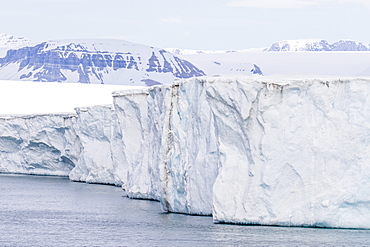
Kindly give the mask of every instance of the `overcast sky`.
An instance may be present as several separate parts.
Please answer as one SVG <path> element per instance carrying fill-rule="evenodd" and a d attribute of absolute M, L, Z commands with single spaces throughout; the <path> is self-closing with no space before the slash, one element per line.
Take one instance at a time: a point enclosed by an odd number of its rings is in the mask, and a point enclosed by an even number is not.
<path fill-rule="evenodd" d="M 1 33 L 6 33 L 18 36 L 23 36 L 36 41 L 55 39 L 86 38 L 117 38 L 158 47 L 174 47 L 194 49 L 241 49 L 268 46 L 275 41 L 287 39 L 309 39 L 314 38 L 325 39 L 330 42 L 342 39 L 349 39 L 370 43 L 370 32 L 368 28 L 370 21 L 370 0 L 0 0 L 1 5 L 0 12 Z"/>

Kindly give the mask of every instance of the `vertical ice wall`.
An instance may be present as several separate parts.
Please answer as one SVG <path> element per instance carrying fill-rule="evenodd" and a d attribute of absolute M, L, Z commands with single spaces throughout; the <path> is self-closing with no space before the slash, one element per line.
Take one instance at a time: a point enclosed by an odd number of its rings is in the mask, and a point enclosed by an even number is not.
<path fill-rule="evenodd" d="M 203 85 L 196 80 L 189 83 L 182 83 L 171 86 L 155 87 L 141 90 L 117 92 L 114 96 L 114 102 L 120 125 L 122 131 L 126 161 L 128 169 L 127 182 L 125 186 L 129 196 L 133 198 L 151 199 L 160 200 L 164 209 L 170 212 L 207 215 L 212 214 L 212 188 L 218 172 L 218 153 L 213 124 L 213 118 L 206 100 L 206 95 Z"/>
<path fill-rule="evenodd" d="M 125 186 L 131 198 L 153 199 L 160 200 L 164 209 L 170 212 L 203 215 L 212 215 L 213 186 L 221 166 L 226 162 L 235 162 L 235 166 L 250 156 L 249 143 L 244 143 L 247 139 L 245 130 L 252 107 L 262 85 L 256 82 L 251 83 L 239 82 L 234 80 L 209 78 L 207 79 L 196 79 L 179 81 L 172 86 L 158 87 L 129 91 L 116 92 L 114 96 L 114 102 L 123 136 L 125 159 L 124 164 L 128 166 L 127 182 Z M 225 128 L 230 128 L 231 132 L 225 135 Z M 230 122 L 224 123 L 220 119 L 226 118 Z"/>
<path fill-rule="evenodd" d="M 114 106 L 99 106 L 76 109 L 78 117 L 66 115 L 43 115 L 0 118 L 0 171 L 33 174 L 68 175 L 69 171 L 76 165 L 70 176 L 72 180 L 123 185 L 131 198 L 160 200 L 164 209 L 171 212 L 206 215 L 212 214 L 216 222 L 251 224 L 370 228 L 370 119 L 370 102 L 367 94 L 370 90 L 370 81 L 357 79 L 345 80 L 308 80 L 277 82 L 252 78 L 246 79 L 203 78 L 177 81 L 174 85 L 131 90 L 114 93 Z"/>
<path fill-rule="evenodd" d="M 127 180 L 123 186 L 126 190 L 130 198 L 150 199 L 157 200 L 161 198 L 162 189 L 160 179 L 161 175 L 161 166 L 166 150 L 166 142 L 167 136 L 163 134 L 166 132 L 167 126 L 168 113 L 171 97 L 171 91 L 169 86 L 163 86 L 159 87 L 145 88 L 137 90 L 118 92 L 114 93 L 114 104 L 120 129 L 122 132 L 123 147 L 122 151 L 125 158 L 123 163 L 127 168 Z"/>
<path fill-rule="evenodd" d="M 252 126 L 250 116 L 254 110 L 262 84 L 253 80 L 242 80 L 215 78 L 204 78 L 178 81 L 173 87 L 172 105 L 170 119 L 169 151 L 165 159 L 166 168 L 168 175 L 165 179 L 166 183 L 164 187 L 163 203 L 167 211 L 191 214 L 208 215 L 212 214 L 213 204 L 214 184 L 221 168 L 226 164 L 232 164 L 232 166 L 247 166 L 247 162 L 251 157 L 251 149 L 256 148 L 249 143 L 247 134 L 258 135 L 260 128 L 258 124 Z M 233 176 L 243 176 L 243 174 L 233 174 Z M 241 186 L 237 184 L 233 186 Z"/>
<path fill-rule="evenodd" d="M 185 80 L 171 86 L 157 87 L 139 90 L 117 92 L 114 96 L 114 102 L 119 121 L 124 143 L 125 163 L 128 167 L 127 182 L 124 186 L 131 198 L 153 199 L 160 200 L 164 209 L 170 212 L 204 215 L 212 215 L 212 189 L 221 164 L 218 139 L 218 132 L 216 128 L 214 115 L 209 104 L 207 88 L 212 87 L 208 80 Z"/>
<path fill-rule="evenodd" d="M 165 209 L 171 212 L 194 214 L 212 214 L 216 222 L 253 224 L 343 227 L 369 227 L 370 194 L 368 193 L 370 182 L 369 163 L 370 103 L 367 98 L 370 82 L 365 80 L 309 80 L 279 82 L 245 79 L 206 78 L 180 81 L 169 89 L 169 102 L 153 107 L 156 101 L 163 97 L 159 91 L 149 89 L 145 92 L 120 93 L 115 96 L 116 109 L 120 108 L 120 123 L 122 127 L 126 156 L 130 156 L 128 189 L 134 197 L 159 199 Z M 151 163 L 144 161 L 147 152 L 158 158 Z M 152 131 L 153 123 L 164 125 L 156 132 Z M 167 113 L 160 116 L 154 111 Z"/>
<path fill-rule="evenodd" d="M 240 105 L 252 105 L 250 113 L 239 119 L 237 125 L 230 120 L 241 114 L 241 108 L 225 103 L 231 98 L 227 94 L 211 104 L 218 128 L 220 144 L 220 151 L 231 158 L 223 158 L 222 167 L 214 185 L 213 216 L 216 222 L 275 225 L 362 228 L 370 228 L 370 152 L 370 103 L 367 93 L 370 89 L 369 80 L 352 80 L 329 80 L 292 81 L 287 84 L 276 84 L 270 83 L 262 84 L 255 99 L 247 97 L 248 87 L 240 87 L 245 94 L 245 103 L 238 97 L 231 97 Z M 222 85 L 215 92 L 227 91 Z M 245 145 L 246 154 L 237 150 Z M 229 109 L 223 112 L 218 109 Z"/>
<path fill-rule="evenodd" d="M 61 114 L 46 114 L 42 115 L 18 116 L 4 116 L 0 118 L 0 172 L 42 175 L 55 175 L 68 176 L 70 172 L 75 165 L 78 157 L 80 149 L 79 140 L 75 133 L 73 126 L 75 119 L 75 115 Z"/>
<path fill-rule="evenodd" d="M 127 172 L 123 163 L 124 162 L 122 137 L 121 132 L 117 125 L 116 115 L 112 105 L 100 105 L 102 106 L 97 106 L 81 108 L 76 108 L 76 110 L 78 117 L 74 126 L 77 134 L 81 142 L 81 152 L 76 165 L 69 175 L 70 179 L 74 181 L 78 181 L 90 183 L 97 183 L 118 185 L 122 185 L 126 178 L 126 174 Z"/>
<path fill-rule="evenodd" d="M 164 177 L 162 177 L 164 193 L 161 201 L 165 210 L 172 212 L 202 215 L 210 215 L 212 212 L 212 187 L 218 173 L 219 165 L 219 153 L 216 135 L 217 131 L 214 126 L 214 117 L 206 100 L 207 96 L 206 88 L 203 80 L 193 80 L 189 81 L 179 81 L 172 86 L 172 93 L 169 118 L 168 121 L 168 132 L 163 134 L 168 136 L 167 141 L 168 150 L 162 164 L 166 172 Z"/>

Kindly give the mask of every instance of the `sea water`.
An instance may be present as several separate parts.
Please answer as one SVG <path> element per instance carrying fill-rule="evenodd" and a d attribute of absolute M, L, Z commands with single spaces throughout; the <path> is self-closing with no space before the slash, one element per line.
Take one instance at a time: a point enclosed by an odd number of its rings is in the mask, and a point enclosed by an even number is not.
<path fill-rule="evenodd" d="M 0 175 L 0 246 L 366 246 L 370 245 L 370 230 L 319 229 L 309 228 L 272 227 L 256 226 L 213 224 L 212 217 L 191 216 L 179 214 L 170 214 L 162 212 L 158 202 L 141 200 L 131 200 L 127 198 L 124 191 L 118 187 L 70 182 L 67 178 L 12 175 Z"/>

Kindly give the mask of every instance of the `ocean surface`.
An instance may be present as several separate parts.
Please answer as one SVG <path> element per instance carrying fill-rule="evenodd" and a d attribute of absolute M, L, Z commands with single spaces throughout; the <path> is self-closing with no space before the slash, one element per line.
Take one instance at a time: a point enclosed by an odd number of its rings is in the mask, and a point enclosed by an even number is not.
<path fill-rule="evenodd" d="M 0 175 L 0 246 L 370 246 L 370 230 L 321 229 L 307 228 L 274 227 L 214 224 L 211 217 L 191 216 L 179 214 L 170 214 L 162 212 L 158 202 L 141 200 L 130 200 L 119 187 L 70 182 L 67 178 L 12 175 Z"/>

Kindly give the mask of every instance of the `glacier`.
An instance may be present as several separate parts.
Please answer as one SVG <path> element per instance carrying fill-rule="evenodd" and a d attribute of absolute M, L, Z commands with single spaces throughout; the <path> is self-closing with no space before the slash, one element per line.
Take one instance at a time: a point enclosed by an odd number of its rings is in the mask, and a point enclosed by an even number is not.
<path fill-rule="evenodd" d="M 367 96 L 370 84 L 368 79 L 355 78 L 347 79 L 315 79 L 285 80 L 266 77 L 204 77 L 184 80 L 177 80 L 174 84 L 114 91 L 112 104 L 87 107 L 77 107 L 75 115 L 54 114 L 28 117 L 22 116 L 0 118 L 0 130 L 2 163 L 1 171 L 34 174 L 37 169 L 31 164 L 43 164 L 43 170 L 37 170 L 41 174 L 68 174 L 71 180 L 77 181 L 118 185 L 125 189 L 130 198 L 158 200 L 165 211 L 197 215 L 211 215 L 216 223 L 353 228 L 370 228 L 368 216 L 370 209 L 369 135 L 370 103 Z M 27 151 L 27 143 L 31 143 L 31 152 Z M 35 133 L 29 134 L 33 128 L 28 126 L 35 126 Z M 51 125 L 54 120 L 61 127 Z"/>
<path fill-rule="evenodd" d="M 366 93 L 369 88 L 369 80 L 340 80 L 326 81 L 318 80 L 290 82 L 285 84 L 266 83 L 255 88 L 239 86 L 235 89 L 253 93 L 254 97 L 250 97 L 245 108 L 249 114 L 243 115 L 236 105 L 228 118 L 220 118 L 219 125 L 224 124 L 222 143 L 219 147 L 224 147 L 222 153 L 233 153 L 230 159 L 226 158 L 214 185 L 213 211 L 214 221 L 221 222 L 274 225 L 333 227 L 358 228 L 368 228 L 369 198 L 369 174 L 368 170 L 369 158 L 368 151 L 370 142 L 367 137 L 369 132 L 369 101 Z M 225 95 L 218 103 L 223 110 L 230 95 Z M 230 121 L 230 118 L 242 117 L 243 121 Z"/>
<path fill-rule="evenodd" d="M 201 215 L 212 215 L 212 188 L 218 172 L 219 166 L 218 158 L 220 154 L 218 150 L 217 130 L 214 125 L 215 118 L 207 101 L 207 90 L 205 90 L 205 80 L 197 80 L 187 82 L 179 82 L 173 86 L 172 101 L 170 107 L 170 114 L 168 123 L 167 154 L 164 161 L 165 176 L 162 179 L 164 186 L 164 192 L 161 202 L 164 209 L 171 212 Z"/>
<path fill-rule="evenodd" d="M 0 116 L 0 172 L 5 173 L 17 173 L 39 175 L 47 175 L 68 176 L 70 172 L 74 167 L 79 155 L 79 151 L 80 143 L 72 124 L 76 121 L 76 116 L 69 114 L 41 114 L 39 115 L 5 116 Z"/>
<path fill-rule="evenodd" d="M 120 131 L 118 129 L 117 122 L 112 105 L 97 105 L 99 106 L 87 107 L 82 107 L 76 108 L 77 118 L 74 128 L 81 144 L 81 150 L 78 159 L 74 168 L 69 174 L 69 178 L 73 181 L 92 183 L 109 184 L 121 186 L 125 180 L 125 167 L 121 165 L 123 161 L 123 153 L 119 151 L 123 149 L 123 145 Z"/>
<path fill-rule="evenodd" d="M 161 185 L 161 203 L 163 208 L 170 212 L 205 215 L 213 214 L 215 222 L 225 223 L 356 228 L 368 228 L 367 219 L 369 195 L 367 190 L 369 174 L 367 167 L 369 143 L 366 139 L 369 128 L 366 120 L 369 116 L 369 103 L 366 96 L 369 81 L 360 79 L 344 80 L 305 80 L 276 82 L 272 80 L 207 78 L 181 81 L 172 86 L 171 103 L 166 106 L 169 110 L 167 129 L 163 129 L 166 143 L 161 144 L 164 149 L 165 155 L 159 166 Z M 136 121 L 143 121 L 158 120 L 156 114 L 144 114 L 144 118 Z M 149 92 L 144 98 L 152 97 Z M 144 147 L 140 153 L 146 152 Z"/>
<path fill-rule="evenodd" d="M 171 86 L 165 86 L 138 89 L 140 90 L 132 90 L 118 91 L 113 93 L 114 103 L 119 128 L 122 133 L 124 163 L 127 170 L 127 179 L 123 186 L 130 198 L 143 199 L 160 200 L 163 190 L 161 190 L 161 175 L 164 171 L 161 167 L 166 153 L 167 133 L 168 126 L 167 125 L 170 107 L 169 106 L 172 98 L 171 91 Z"/>

